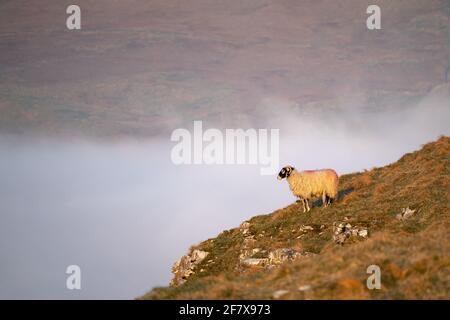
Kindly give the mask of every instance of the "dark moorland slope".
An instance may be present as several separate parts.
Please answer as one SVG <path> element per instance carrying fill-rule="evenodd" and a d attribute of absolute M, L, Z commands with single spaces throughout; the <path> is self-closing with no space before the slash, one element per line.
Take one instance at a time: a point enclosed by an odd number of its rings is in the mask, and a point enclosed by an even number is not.
<path fill-rule="evenodd" d="M 330 112 L 339 106 L 357 104 L 358 108 L 373 112 L 411 107 L 432 88 L 444 82 L 446 69 L 450 63 L 450 5 L 448 0 L 303 0 L 249 0 L 245 1 L 165 0 L 141 1 L 77 0 L 82 12 L 82 30 L 68 31 L 65 24 L 67 3 L 54 0 L 41 0 L 37 5 L 25 0 L 0 1 L 0 133 L 32 134 L 98 136 L 152 136 L 164 134 L 200 118 L 212 125 L 227 127 L 268 126 L 265 114 L 294 110 L 307 113 Z M 371 31 L 366 28 L 366 9 L 371 3 L 382 7 L 382 30 Z"/>

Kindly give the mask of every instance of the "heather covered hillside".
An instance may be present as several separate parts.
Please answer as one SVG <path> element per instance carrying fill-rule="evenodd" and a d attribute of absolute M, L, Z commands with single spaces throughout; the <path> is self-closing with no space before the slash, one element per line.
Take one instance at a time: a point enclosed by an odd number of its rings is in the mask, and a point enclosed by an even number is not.
<path fill-rule="evenodd" d="M 0 133 L 99 136 L 152 136 L 166 133 L 193 120 L 203 119 L 217 126 L 271 126 L 269 114 L 293 110 L 308 113 L 325 111 L 341 106 L 355 105 L 361 110 L 373 112 L 411 107 L 433 87 L 445 81 L 445 71 L 450 63 L 450 9 L 448 0 L 323 0 L 249 0 L 245 1 L 165 0 L 141 1 L 78 0 L 82 13 L 82 30 L 67 31 L 65 24 L 67 3 L 54 0 L 42 0 L 37 5 L 24 0 L 0 2 L 0 114 Z M 382 30 L 369 31 L 366 26 L 366 9 L 372 3 L 382 8 Z"/>
<path fill-rule="evenodd" d="M 329 208 L 316 207 L 308 213 L 303 213 L 300 202 L 266 215 L 256 216 L 233 229 L 224 231 L 215 238 L 207 240 L 191 248 L 190 252 L 173 266 L 174 277 L 169 287 L 156 288 L 140 298 L 149 299 L 225 299 L 229 298 L 244 299 L 437 299 L 450 299 L 450 197 L 448 191 L 450 187 L 450 138 L 443 136 L 436 141 L 426 144 L 418 151 L 406 154 L 397 161 L 387 166 L 342 176 L 340 184 L 340 199 Z M 369 265 L 378 265 L 381 270 L 381 290 L 368 290 L 366 286 L 367 275 L 366 270 Z"/>

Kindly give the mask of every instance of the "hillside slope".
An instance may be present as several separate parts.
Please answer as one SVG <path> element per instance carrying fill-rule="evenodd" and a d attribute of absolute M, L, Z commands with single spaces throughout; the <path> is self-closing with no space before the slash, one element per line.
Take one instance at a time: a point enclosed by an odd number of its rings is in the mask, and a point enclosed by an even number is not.
<path fill-rule="evenodd" d="M 256 216 L 236 228 L 223 232 L 215 238 L 207 240 L 192 248 L 174 267 L 175 276 L 170 287 L 154 289 L 140 298 L 147 299 L 306 299 L 409 299 L 450 298 L 450 236 L 449 191 L 450 137 L 442 137 L 437 141 L 424 145 L 421 150 L 405 155 L 396 162 L 384 167 L 342 176 L 340 186 L 340 199 L 330 208 L 315 207 L 308 213 L 302 213 L 301 204 L 296 203 L 267 215 Z M 381 290 L 367 290 L 367 267 L 374 264 L 381 268 Z"/>

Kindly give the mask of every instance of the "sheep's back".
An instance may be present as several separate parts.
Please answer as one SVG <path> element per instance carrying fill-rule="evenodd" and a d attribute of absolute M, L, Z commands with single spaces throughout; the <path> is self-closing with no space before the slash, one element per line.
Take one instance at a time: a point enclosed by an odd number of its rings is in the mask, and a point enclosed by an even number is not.
<path fill-rule="evenodd" d="M 298 172 L 294 171 L 288 178 L 289 185 L 293 194 L 300 197 L 307 198 L 321 196 L 324 192 L 331 197 L 335 197 L 337 193 L 338 178 L 336 172 L 331 169 L 324 169 L 322 170 L 311 170 Z"/>

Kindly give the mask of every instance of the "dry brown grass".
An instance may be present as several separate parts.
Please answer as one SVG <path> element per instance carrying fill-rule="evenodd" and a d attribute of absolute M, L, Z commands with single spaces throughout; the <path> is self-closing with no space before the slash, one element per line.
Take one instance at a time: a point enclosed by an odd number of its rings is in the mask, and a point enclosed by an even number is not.
<path fill-rule="evenodd" d="M 355 189 L 359 189 L 370 186 L 373 182 L 373 179 L 370 171 L 366 171 L 354 179 L 353 184 L 353 185 Z"/>
<path fill-rule="evenodd" d="M 388 191 L 389 187 L 387 184 L 377 184 L 374 190 L 373 195 L 374 199 L 378 199 L 382 198 L 387 191 Z"/>
<path fill-rule="evenodd" d="M 353 192 L 346 196 L 342 199 L 342 204 L 345 205 L 346 205 L 352 202 L 361 197 L 361 195 L 357 192 Z"/>

